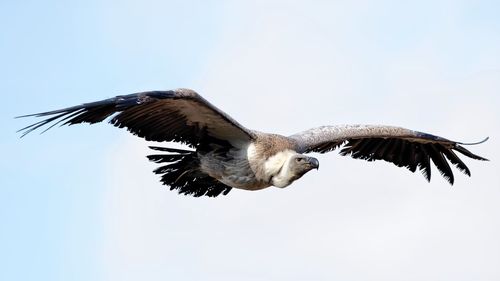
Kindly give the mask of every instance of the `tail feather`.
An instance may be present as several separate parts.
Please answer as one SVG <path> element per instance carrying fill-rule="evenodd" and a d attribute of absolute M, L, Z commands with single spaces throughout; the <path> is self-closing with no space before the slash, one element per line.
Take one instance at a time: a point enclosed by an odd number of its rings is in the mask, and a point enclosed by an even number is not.
<path fill-rule="evenodd" d="M 160 147 L 149 147 L 154 150 L 172 153 L 170 154 L 157 154 L 147 156 L 149 160 L 158 163 L 169 163 L 156 169 L 155 168 L 154 173 L 162 175 L 160 181 L 165 185 L 170 186 L 170 190 L 176 189 L 180 194 L 191 195 L 195 197 L 206 196 L 215 197 L 221 194 L 227 195 L 232 188 L 222 183 L 200 170 L 200 163 L 196 152 L 192 151 L 168 148 Z"/>

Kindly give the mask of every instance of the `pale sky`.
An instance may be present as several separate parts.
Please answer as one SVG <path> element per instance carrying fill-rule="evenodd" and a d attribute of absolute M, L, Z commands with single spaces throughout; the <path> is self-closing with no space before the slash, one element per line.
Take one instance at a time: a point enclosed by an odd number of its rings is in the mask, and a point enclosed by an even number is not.
<path fill-rule="evenodd" d="M 77 1 L 0 1 L 0 88 L 3 96 L 0 176 L 0 280 L 412 280 L 441 281 L 500 280 L 500 152 L 497 145 L 500 137 L 500 5 L 495 1 L 308 1 Z M 319 125 L 354 123 L 398 125 L 469 143 L 490 136 L 489 142 L 468 149 L 492 161 L 482 162 L 465 159 L 472 173 L 471 179 L 455 170 L 455 185 L 451 188 L 435 169 L 430 184 L 418 172 L 414 174 L 388 163 L 373 163 L 342 157 L 335 153 L 316 155 L 322 166 L 285 189 L 271 188 L 256 192 L 233 190 L 224 198 L 195 198 L 178 195 L 159 183 L 159 178 L 151 172 L 157 165 L 147 162 L 147 142 L 106 124 L 54 128 L 42 135 L 35 133 L 21 139 L 15 131 L 37 120 L 12 117 L 140 91 L 180 88 L 192 88 L 249 128 L 288 135 Z"/>

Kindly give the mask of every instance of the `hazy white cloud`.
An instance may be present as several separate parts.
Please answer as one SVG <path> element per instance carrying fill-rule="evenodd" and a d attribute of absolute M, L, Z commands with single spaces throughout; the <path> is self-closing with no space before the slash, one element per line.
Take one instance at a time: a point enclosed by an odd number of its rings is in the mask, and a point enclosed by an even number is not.
<path fill-rule="evenodd" d="M 214 199 L 185 197 L 166 190 L 151 171 L 156 164 L 147 163 L 145 157 L 149 152 L 144 141 L 128 137 L 109 154 L 109 191 L 103 203 L 106 233 L 102 256 L 105 275 L 113 280 L 163 280 L 167 278 L 178 280 L 437 280 L 494 280 L 500 278 L 500 233 L 499 212 L 500 180 L 496 161 L 500 156 L 494 145 L 500 134 L 499 71 L 485 71 L 480 64 L 472 69 L 449 69 L 447 62 L 438 56 L 429 41 L 440 36 L 434 33 L 413 46 L 401 46 L 397 56 L 378 52 L 377 48 L 359 46 L 370 22 L 357 23 L 370 12 L 355 5 L 320 2 L 307 7 L 276 2 L 228 6 L 228 20 L 239 23 L 230 25 L 193 88 L 250 128 L 289 134 L 317 125 L 341 123 L 388 123 L 423 130 L 466 141 L 475 141 L 489 134 L 491 142 L 470 149 L 493 160 L 487 163 L 467 161 L 474 175 L 470 178 L 457 173 L 456 185 L 451 189 L 435 170 L 432 183 L 427 185 L 423 177 L 385 163 L 372 163 L 340 157 L 334 153 L 320 156 L 321 170 L 310 173 L 286 189 L 271 188 L 257 192 L 233 190 L 228 196 Z"/>

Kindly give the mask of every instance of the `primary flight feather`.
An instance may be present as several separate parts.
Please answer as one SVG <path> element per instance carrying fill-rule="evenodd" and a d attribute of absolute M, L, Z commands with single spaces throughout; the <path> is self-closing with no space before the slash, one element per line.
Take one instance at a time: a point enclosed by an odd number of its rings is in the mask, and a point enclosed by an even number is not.
<path fill-rule="evenodd" d="M 23 136 L 46 125 L 50 125 L 46 130 L 58 124 L 65 125 L 84 123 L 98 123 L 111 116 L 110 123 L 119 128 L 125 128 L 132 133 L 149 141 L 168 142 L 179 142 L 187 145 L 194 150 L 184 150 L 162 147 L 149 147 L 160 153 L 147 156 L 150 160 L 164 165 L 155 170 L 155 174 L 160 174 L 162 183 L 183 194 L 214 197 L 222 194 L 226 195 L 232 188 L 251 190 L 258 190 L 271 186 L 286 187 L 309 171 L 319 167 L 319 161 L 315 158 L 303 154 L 311 152 L 325 153 L 340 148 L 340 154 L 370 161 L 384 160 L 414 172 L 419 169 L 429 182 L 431 177 L 431 160 L 449 184 L 454 184 L 454 176 L 449 162 L 464 173 L 470 176 L 469 169 L 456 153 L 478 160 L 487 160 L 463 148 L 465 144 L 429 134 L 393 126 L 369 125 L 349 125 L 325 126 L 311 129 L 289 136 L 265 133 L 245 128 L 236 121 L 192 90 L 186 89 L 178 89 L 169 91 L 154 91 L 131 94 L 57 110 L 23 116 L 45 117 L 45 119 L 19 130 Z"/>

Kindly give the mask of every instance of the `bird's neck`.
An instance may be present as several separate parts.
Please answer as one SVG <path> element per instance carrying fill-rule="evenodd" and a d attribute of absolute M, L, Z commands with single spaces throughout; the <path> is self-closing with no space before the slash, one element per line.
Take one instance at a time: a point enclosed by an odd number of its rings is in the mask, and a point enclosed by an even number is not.
<path fill-rule="evenodd" d="M 275 154 L 267 159 L 264 164 L 264 171 L 266 176 L 269 180 L 271 185 L 278 187 L 283 188 L 289 185 L 296 179 L 295 175 L 291 173 L 289 167 L 290 159 L 297 154 L 295 151 L 289 150 L 285 150 Z"/>

